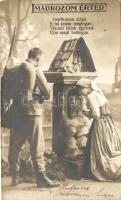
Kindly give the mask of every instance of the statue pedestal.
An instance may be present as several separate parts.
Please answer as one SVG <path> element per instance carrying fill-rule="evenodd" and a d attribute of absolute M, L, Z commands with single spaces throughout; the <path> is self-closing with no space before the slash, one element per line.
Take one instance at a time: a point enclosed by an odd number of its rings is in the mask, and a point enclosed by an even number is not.
<path fill-rule="evenodd" d="M 67 108 L 68 102 L 67 100 L 69 91 L 73 88 L 78 80 L 83 77 L 88 78 L 93 80 L 94 79 L 98 76 L 97 75 L 95 72 L 81 72 L 77 73 L 59 72 L 46 72 L 44 73 L 49 83 L 54 83 L 53 88 L 53 100 L 52 127 L 52 148 L 58 155 L 62 155 L 64 154 L 65 146 L 65 135 L 64 131 L 62 127 L 62 117 L 63 113 L 67 113 Z"/>

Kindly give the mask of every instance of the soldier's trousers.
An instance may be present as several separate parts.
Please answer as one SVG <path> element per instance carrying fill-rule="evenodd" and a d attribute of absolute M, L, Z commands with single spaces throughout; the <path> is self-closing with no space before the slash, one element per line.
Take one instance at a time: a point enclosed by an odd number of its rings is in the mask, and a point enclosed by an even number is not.
<path fill-rule="evenodd" d="M 17 117 L 14 124 L 14 128 L 11 130 L 10 141 L 9 161 L 10 171 L 11 171 L 11 175 L 15 175 L 16 174 L 19 172 L 19 156 L 21 149 L 22 145 L 24 144 L 26 140 L 29 142 L 30 146 L 30 151 L 33 162 L 34 168 L 40 171 L 40 172 L 44 172 L 45 171 L 45 167 L 43 153 L 44 155 L 45 144 L 43 132 L 42 127 L 42 118 L 39 116 L 25 116 L 23 117 Z"/>

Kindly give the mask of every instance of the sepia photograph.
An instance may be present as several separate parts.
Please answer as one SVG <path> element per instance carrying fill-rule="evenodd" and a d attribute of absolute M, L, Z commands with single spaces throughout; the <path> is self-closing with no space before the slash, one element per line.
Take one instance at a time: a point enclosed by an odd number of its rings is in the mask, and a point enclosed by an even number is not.
<path fill-rule="evenodd" d="M 4 0 L 0 0 L 0 68 L 1 86 L 0 90 L 1 98 L 1 199 L 4 200 L 103 200 L 121 200 L 121 1 L 119 0 Z"/>

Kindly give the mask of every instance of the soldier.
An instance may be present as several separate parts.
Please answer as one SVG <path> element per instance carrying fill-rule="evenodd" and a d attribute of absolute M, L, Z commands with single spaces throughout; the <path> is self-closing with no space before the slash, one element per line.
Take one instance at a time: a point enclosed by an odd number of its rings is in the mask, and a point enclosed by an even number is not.
<path fill-rule="evenodd" d="M 22 63 L 11 71 L 12 79 L 12 84 L 11 89 L 12 93 L 11 97 L 13 102 L 12 105 L 14 115 L 11 126 L 10 147 L 9 156 L 9 160 L 10 168 L 12 179 L 12 185 L 15 186 L 21 182 L 19 175 L 19 154 L 22 146 L 27 139 L 30 145 L 30 150 L 36 177 L 38 187 L 54 187 L 58 185 L 54 183 L 46 176 L 45 170 L 44 157 L 43 157 L 45 145 L 44 137 L 42 127 L 42 107 L 43 97 L 45 96 L 49 98 L 50 94 L 50 89 L 43 73 L 40 69 L 38 69 L 39 64 L 39 60 L 42 53 L 39 48 L 34 48 L 29 51 L 28 55 L 28 59 L 23 63 Z"/>

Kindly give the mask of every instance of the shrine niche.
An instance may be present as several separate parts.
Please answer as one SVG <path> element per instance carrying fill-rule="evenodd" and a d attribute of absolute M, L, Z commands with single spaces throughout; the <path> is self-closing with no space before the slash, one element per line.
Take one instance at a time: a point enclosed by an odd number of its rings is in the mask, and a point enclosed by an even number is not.
<path fill-rule="evenodd" d="M 65 137 L 65 156 L 66 158 L 71 160 L 75 160 L 80 157 L 84 155 L 84 151 L 86 146 L 87 138 L 89 131 L 90 124 L 89 119 L 82 114 L 82 108 L 83 110 L 86 106 L 86 99 L 78 94 L 78 93 L 77 89 L 72 89 L 68 92 L 67 101 L 67 112 L 65 113 L 63 113 L 63 123 L 62 125 Z"/>
<path fill-rule="evenodd" d="M 79 96 L 76 87 L 76 82 L 82 77 L 93 79 L 97 76 L 96 71 L 92 57 L 88 48 L 83 38 L 82 38 L 64 41 L 56 55 L 51 64 L 48 72 L 45 72 L 45 75 L 48 81 L 49 82 L 54 83 L 53 88 L 53 105 L 52 128 L 52 149 L 59 155 L 57 156 L 63 157 L 67 161 L 66 164 L 70 166 L 74 165 L 74 169 L 76 164 L 77 169 L 80 169 L 82 162 L 80 162 L 80 159 L 84 158 L 84 149 L 86 145 L 87 140 L 87 136 L 89 131 L 90 122 L 82 113 L 82 105 L 84 105 L 84 101 L 83 97 Z M 73 167 L 67 167 L 68 169 L 72 169 Z M 78 176 L 79 178 L 79 173 Z"/>

